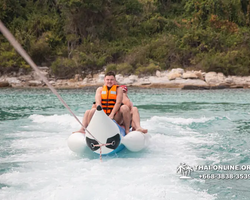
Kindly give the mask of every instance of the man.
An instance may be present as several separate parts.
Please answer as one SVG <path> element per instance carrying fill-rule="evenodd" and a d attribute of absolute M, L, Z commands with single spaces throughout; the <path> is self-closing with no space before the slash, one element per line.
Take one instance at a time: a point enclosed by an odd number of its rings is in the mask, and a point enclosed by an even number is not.
<path fill-rule="evenodd" d="M 104 86 L 103 87 L 99 87 L 96 91 L 95 99 L 96 103 L 92 106 L 91 110 L 87 110 L 84 116 L 83 121 L 83 127 L 78 131 L 76 132 L 80 132 L 84 133 L 85 132 L 84 127 L 87 127 L 95 111 L 97 106 L 100 105 L 105 113 L 113 120 L 113 119 L 119 124 L 123 124 L 125 128 L 125 133 L 128 134 L 129 132 L 129 128 L 131 119 L 130 110 L 128 106 L 126 105 L 122 105 L 123 96 L 123 92 L 122 88 L 117 85 L 116 86 L 116 81 L 114 72 L 109 72 L 105 74 L 104 82 Z"/>
<path fill-rule="evenodd" d="M 126 86 L 124 85 L 119 86 L 123 89 L 123 102 L 122 102 L 123 104 L 128 106 L 130 110 L 132 122 L 131 127 L 132 125 L 132 130 L 134 130 L 139 131 L 143 133 L 147 133 L 148 131 L 147 129 L 143 129 L 140 124 L 140 117 L 139 113 L 138 108 L 133 106 L 133 104 L 128 97 L 127 92 L 128 90 Z"/>

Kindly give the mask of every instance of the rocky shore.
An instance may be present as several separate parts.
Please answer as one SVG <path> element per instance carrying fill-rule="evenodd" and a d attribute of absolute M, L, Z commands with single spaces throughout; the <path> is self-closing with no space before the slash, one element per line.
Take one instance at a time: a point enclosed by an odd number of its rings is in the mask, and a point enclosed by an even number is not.
<path fill-rule="evenodd" d="M 180 68 L 169 71 L 157 71 L 155 76 L 143 76 L 141 77 L 136 75 L 124 76 L 120 74 L 117 75 L 116 78 L 119 84 L 124 84 L 130 86 L 142 87 L 155 88 L 169 88 L 192 89 L 214 89 L 237 88 L 250 88 L 250 76 L 226 76 L 222 73 L 210 72 L 206 73 L 201 71 L 186 71 Z M 93 77 L 89 75 L 83 79 L 81 77 L 78 73 L 75 75 L 74 79 L 56 79 L 50 75 L 48 67 L 39 67 L 42 74 L 46 76 L 50 83 L 52 85 L 56 88 L 80 88 L 90 86 L 96 86 L 103 85 L 104 72 L 99 73 L 94 75 Z M 30 74 L 26 75 L 18 74 L 14 74 L 11 76 L 3 75 L 5 76 L 0 77 L 0 87 L 26 88 L 33 87 L 47 87 L 45 83 L 41 79 L 35 72 L 31 72 Z"/>

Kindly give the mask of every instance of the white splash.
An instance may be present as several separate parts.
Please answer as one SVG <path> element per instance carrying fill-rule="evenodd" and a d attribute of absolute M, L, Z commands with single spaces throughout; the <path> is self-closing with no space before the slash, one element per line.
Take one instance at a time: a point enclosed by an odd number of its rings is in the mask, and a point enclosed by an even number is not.
<path fill-rule="evenodd" d="M 0 176 L 0 183 L 3 185 L 0 194 L 0 199 L 10 200 L 14 199 L 23 200 L 43 199 L 54 200 L 60 200 L 105 199 L 113 200 L 120 199 L 124 200 L 131 199 L 137 200 L 142 199 L 146 200 L 157 199 L 161 200 L 166 199 L 179 199 L 177 200 L 195 199 L 208 200 L 216 198 L 205 191 L 198 191 L 192 187 L 192 181 L 189 183 L 181 181 L 176 174 L 176 168 L 180 162 L 184 162 L 193 161 L 193 165 L 197 164 L 198 159 L 195 151 L 189 146 L 190 140 L 198 142 L 197 133 L 190 137 L 191 133 L 182 129 L 182 133 L 178 135 L 164 133 L 173 130 L 178 133 L 180 129 L 173 126 L 169 128 L 168 126 L 163 127 L 163 122 L 167 123 L 170 119 L 155 116 L 148 121 L 142 121 L 142 126 L 149 129 L 151 136 L 150 146 L 144 151 L 137 153 L 133 153 L 125 150 L 116 155 L 109 157 L 104 157 L 101 163 L 98 157 L 91 152 L 87 155 L 78 156 L 71 152 L 67 147 L 66 140 L 70 133 L 80 127 L 74 118 L 67 114 L 65 115 L 53 115 L 49 116 L 37 115 L 30 115 L 28 124 L 22 124 L 23 131 L 11 133 L 12 138 L 9 142 L 9 150 L 14 153 L 1 159 L 1 163 L 7 165 L 13 165 L 12 169 L 4 172 Z"/>

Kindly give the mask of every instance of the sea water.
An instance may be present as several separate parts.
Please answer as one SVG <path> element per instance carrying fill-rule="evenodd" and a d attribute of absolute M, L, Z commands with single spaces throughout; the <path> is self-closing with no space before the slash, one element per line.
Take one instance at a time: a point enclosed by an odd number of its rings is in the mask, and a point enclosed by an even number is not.
<path fill-rule="evenodd" d="M 227 171 L 209 169 L 205 167 L 250 166 L 250 90 L 239 89 L 233 90 L 190 90 L 168 89 L 147 89 L 129 88 L 128 94 L 134 104 L 139 109 L 142 127 L 148 129 L 150 136 L 150 143 L 147 148 L 140 152 L 135 153 L 125 150 L 113 156 L 104 156 L 101 161 L 98 155 L 91 152 L 81 155 L 77 155 L 69 150 L 67 143 L 67 139 L 72 132 L 79 129 L 80 125 L 50 90 L 46 89 L 0 89 L 0 200 L 78 200 L 101 199 L 114 200 L 118 199 L 131 200 L 150 200 L 154 199 L 161 200 L 166 199 L 173 200 L 250 199 L 250 169 L 238 171 L 232 169 Z M 95 88 L 84 88 L 82 89 L 58 90 L 61 96 L 81 121 L 85 111 L 90 108 L 94 100 Z M 188 174 L 184 174 L 178 170 L 184 164 L 194 169 Z M 194 166 L 199 166 L 201 170 L 197 170 Z M 231 176 L 222 178 L 222 174 Z M 239 173 L 243 176 L 236 177 Z"/>

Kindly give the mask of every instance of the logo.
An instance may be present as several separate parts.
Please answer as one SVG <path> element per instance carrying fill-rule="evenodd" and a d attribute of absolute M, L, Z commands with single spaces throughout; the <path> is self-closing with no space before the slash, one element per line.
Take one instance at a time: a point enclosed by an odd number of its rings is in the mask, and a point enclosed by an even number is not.
<path fill-rule="evenodd" d="M 193 176 L 197 178 L 197 177 L 203 180 L 211 180 L 215 179 L 222 180 L 232 180 L 237 179 L 235 180 L 245 179 L 249 179 L 250 181 L 250 165 L 197 165 L 193 167 L 190 166 L 185 163 L 180 163 L 180 164 L 177 168 L 176 173 L 180 175 L 179 179 L 191 179 L 191 173 L 195 171 L 199 175 Z M 235 171 L 237 172 L 235 174 L 234 170 Z"/>
<path fill-rule="evenodd" d="M 191 177 L 191 172 L 195 171 L 194 170 L 193 167 L 190 166 L 184 163 L 180 163 L 180 164 L 177 168 L 177 169 L 176 173 L 181 175 L 180 178 L 181 179 L 190 179 Z"/>

